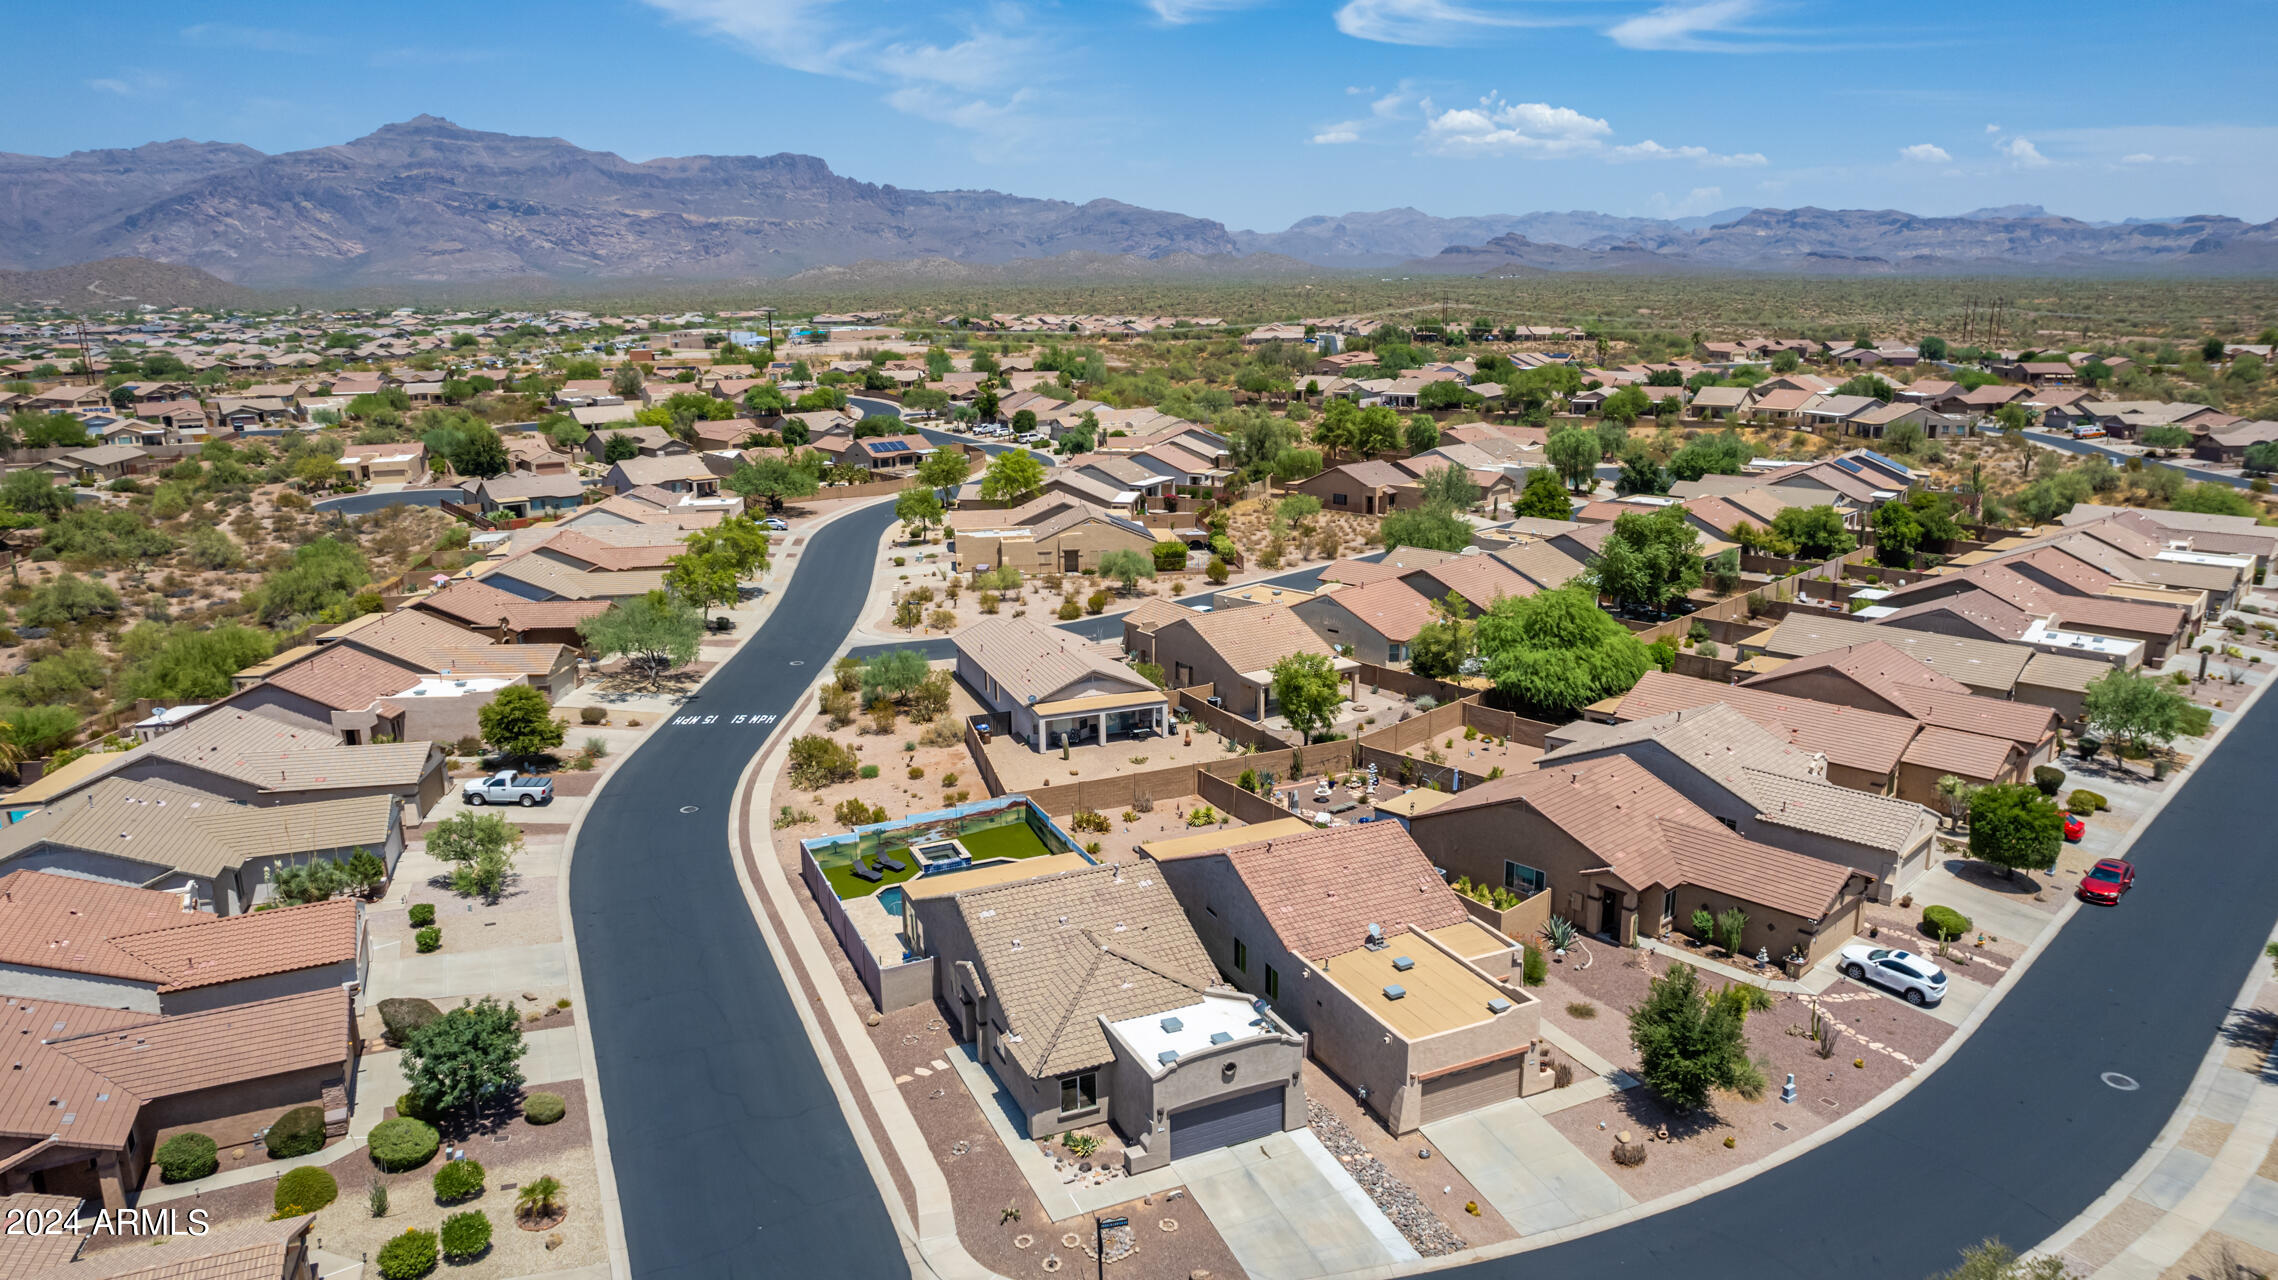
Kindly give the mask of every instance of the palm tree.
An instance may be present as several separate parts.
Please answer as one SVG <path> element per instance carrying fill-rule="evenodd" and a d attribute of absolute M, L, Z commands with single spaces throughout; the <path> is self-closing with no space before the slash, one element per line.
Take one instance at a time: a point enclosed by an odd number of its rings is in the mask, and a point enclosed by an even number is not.
<path fill-rule="evenodd" d="M 564 1207 L 565 1198 L 561 1181 L 550 1175 L 543 1175 L 524 1184 L 517 1197 L 517 1213 L 522 1216 L 541 1219 L 552 1217 Z"/>

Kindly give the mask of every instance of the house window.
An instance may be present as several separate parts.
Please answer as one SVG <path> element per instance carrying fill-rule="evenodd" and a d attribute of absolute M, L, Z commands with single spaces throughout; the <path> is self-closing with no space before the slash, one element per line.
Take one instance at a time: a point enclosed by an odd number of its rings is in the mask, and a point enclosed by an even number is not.
<path fill-rule="evenodd" d="M 1348 506 L 1348 496 L 1344 493 L 1338 492 L 1332 494 L 1332 506 Z"/>
<path fill-rule="evenodd" d="M 1060 1115 L 1063 1119 L 1096 1110 L 1098 1106 L 1096 1073 L 1088 1072 L 1060 1079 L 1061 1094 Z"/>
<path fill-rule="evenodd" d="M 1407 644 L 1393 643 L 1388 646 L 1388 661 L 1395 663 L 1401 663 L 1409 660 L 1409 653 Z"/>
<path fill-rule="evenodd" d="M 1541 870 L 1507 860 L 1505 861 L 1504 882 L 1506 888 L 1528 895 L 1541 891 L 1547 884 L 1547 876 Z"/>
<path fill-rule="evenodd" d="M 1241 939 L 1237 938 L 1233 940 L 1234 961 L 1237 971 L 1247 973 L 1247 948 Z"/>
<path fill-rule="evenodd" d="M 1736 832 L 1738 828 L 1736 819 L 1729 817 L 1719 817 L 1719 821 L 1729 829 Z"/>
<path fill-rule="evenodd" d="M 1270 965 L 1265 965 L 1264 970 L 1264 990 L 1266 997 L 1271 1001 L 1279 998 L 1278 972 Z"/>
<path fill-rule="evenodd" d="M 1661 915 L 1664 920 L 1674 919 L 1677 910 L 1676 901 L 1676 891 L 1673 887 L 1665 891 L 1662 904 Z"/>

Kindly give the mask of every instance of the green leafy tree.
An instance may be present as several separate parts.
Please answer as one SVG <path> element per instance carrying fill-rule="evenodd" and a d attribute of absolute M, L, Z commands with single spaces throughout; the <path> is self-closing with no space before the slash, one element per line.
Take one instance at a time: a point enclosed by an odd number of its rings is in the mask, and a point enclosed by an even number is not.
<path fill-rule="evenodd" d="M 408 1087 L 434 1112 L 451 1112 L 506 1099 L 525 1083 L 520 1063 L 526 1051 L 519 1018 L 514 1009 L 488 997 L 452 1010 L 412 1032 L 399 1061 Z"/>
<path fill-rule="evenodd" d="M 1288 655 L 1273 665 L 1271 683 L 1273 696 L 1282 714 L 1301 735 L 1302 742 L 1310 744 L 1315 734 L 1325 730 L 1333 723 L 1336 710 L 1342 702 L 1339 677 L 1330 659 L 1325 654 L 1301 652 Z"/>
<path fill-rule="evenodd" d="M 36 705 L 32 706 L 0 706 L 0 742 L 6 745 L 0 752 L 0 764 L 44 757 L 66 745 L 77 732 L 81 723 L 81 715 L 71 707 L 59 705 Z"/>
<path fill-rule="evenodd" d="M 1753 451 L 1737 433 L 1728 430 L 1711 435 L 1704 435 L 1687 443 L 1669 458 L 1667 465 L 1670 473 L 1679 480 L 1696 481 L 1709 474 L 1739 475 L 1744 473 L 1753 456 Z"/>
<path fill-rule="evenodd" d="M 462 428 L 448 454 L 448 461 L 457 474 L 471 478 L 492 478 L 503 474 L 511 467 L 511 458 L 497 432 L 486 424 L 470 423 Z"/>
<path fill-rule="evenodd" d="M 116 612 L 120 602 L 117 593 L 107 585 L 66 572 L 35 590 L 18 612 L 18 620 L 25 625 L 50 628 L 74 624 Z"/>
<path fill-rule="evenodd" d="M 1463 599 L 1452 592 L 1434 605 L 1434 618 L 1418 629 L 1409 646 L 1410 669 L 1416 674 L 1438 679 L 1451 679 L 1459 674 L 1475 649 L 1475 627 L 1469 620 L 1470 607 Z"/>
<path fill-rule="evenodd" d="M 644 384 L 643 376 L 639 365 L 630 361 L 621 364 L 612 372 L 610 386 L 612 394 L 628 401 L 639 398 Z"/>
<path fill-rule="evenodd" d="M 905 490 L 896 497 L 895 512 L 897 520 L 907 527 L 915 529 L 917 538 L 922 539 L 930 526 L 943 520 L 943 511 L 938 493 L 934 487 L 918 487 Z"/>
<path fill-rule="evenodd" d="M 271 575 L 251 594 L 258 619 L 273 624 L 287 618 L 312 618 L 325 610 L 345 603 L 357 590 L 371 581 L 368 565 L 362 552 L 354 544 L 323 536 L 297 548 L 290 566 Z"/>
<path fill-rule="evenodd" d="M 1466 468 L 1451 464 L 1428 469 L 1421 480 L 1420 487 L 1426 505 L 1438 503 L 1454 511 L 1465 511 L 1476 505 L 1480 497 L 1479 489 Z"/>
<path fill-rule="evenodd" d="M 1547 459 L 1572 491 L 1585 491 L 1594 486 L 1596 468 L 1601 458 L 1600 443 L 1595 433 L 1582 428 L 1570 426 L 1553 430 L 1546 438 L 1545 451 Z"/>
<path fill-rule="evenodd" d="M 1747 1055 L 1744 1005 L 1738 1001 L 1718 999 L 1702 987 L 1692 966 L 1678 962 L 1664 975 L 1651 981 L 1645 1000 L 1629 1012 L 1629 1041 L 1640 1056 L 1640 1079 L 1661 1101 L 1682 1114 L 1707 1106 L 1713 1090 L 1738 1088 L 1757 1075 Z"/>
<path fill-rule="evenodd" d="M 1857 548 L 1856 536 L 1845 524 L 1841 513 L 1831 505 L 1822 504 L 1808 507 L 1791 507 L 1781 510 L 1774 518 L 1771 528 L 1776 535 L 1793 546 L 1795 554 L 1802 558 L 1823 561 L 1847 554 Z"/>
<path fill-rule="evenodd" d="M 2220 482 L 2204 481 L 2183 489 L 2171 499 L 2169 505 L 2173 510 L 2203 514 L 2229 515 L 2253 518 L 2261 515 L 2257 504 L 2238 489 Z"/>
<path fill-rule="evenodd" d="M 763 500 L 770 510 L 780 510 L 786 500 L 813 496 L 819 489 L 819 480 L 814 472 L 777 457 L 764 457 L 758 460 L 741 463 L 723 482 L 723 487 L 749 500 Z"/>
<path fill-rule="evenodd" d="M 1629 607 L 1659 610 L 1698 587 L 1703 575 L 1698 534 L 1677 507 L 1663 507 L 1649 514 L 1632 512 L 1619 516 L 1598 554 L 1590 561 L 1589 574 L 1599 591 Z"/>
<path fill-rule="evenodd" d="M 1150 554 L 1127 548 L 1116 548 L 1105 553 L 1100 557 L 1099 570 L 1101 575 L 1118 581 L 1126 594 L 1132 593 L 1140 579 L 1155 579 L 1157 572 Z"/>
<path fill-rule="evenodd" d="M 31 468 L 24 468 L 10 472 L 0 483 L 0 503 L 13 511 L 29 516 L 51 518 L 70 510 L 75 502 L 70 489 L 57 486 L 49 473 Z"/>
<path fill-rule="evenodd" d="M 482 738 L 501 757 L 510 761 L 531 761 L 560 747 L 565 739 L 565 727 L 554 717 L 552 707 L 540 691 L 527 685 L 510 685 L 496 691 L 490 702 L 478 710 L 478 722 Z"/>
<path fill-rule="evenodd" d="M 1969 797 L 1969 856 L 2001 867 L 2013 878 L 2015 869 L 2042 870 L 2054 868 L 2062 843 L 2062 819 L 2056 804 L 2033 786 L 2015 783 L 1997 783 L 1980 788 Z"/>
<path fill-rule="evenodd" d="M 1013 501 L 1035 493 L 1043 486 L 1045 475 L 1043 464 L 1026 450 L 1014 449 L 999 454 L 992 460 L 981 481 L 980 492 L 983 499 L 994 501 Z"/>
<path fill-rule="evenodd" d="M 1410 454 L 1421 454 L 1437 448 L 1441 441 L 1441 432 L 1437 423 L 1428 417 L 1418 416 L 1410 421 L 1406 430 L 1406 443 Z M 1433 383 L 1431 387 L 1446 385 L 1453 386 L 1453 383 Z"/>
<path fill-rule="evenodd" d="M 1530 707 L 1554 714 L 1568 713 L 1633 687 L 1653 664 L 1645 645 L 1599 607 L 1586 587 L 1571 585 L 1525 597 L 1506 596 L 1498 599 L 1476 624 L 1476 643 L 1486 673 L 1503 693 Z"/>
<path fill-rule="evenodd" d="M 1430 502 L 1418 507 L 1402 509 L 1384 517 L 1380 524 L 1379 534 L 1388 551 L 1403 546 L 1419 546 L 1456 553 L 1471 544 L 1473 528 L 1444 502 Z"/>
<path fill-rule="evenodd" d="M 1526 482 L 1513 505 L 1514 516 L 1566 520 L 1571 519 L 1573 510 L 1572 500 L 1556 472 L 1545 467 L 1528 470 Z"/>
<path fill-rule="evenodd" d="M 708 622 L 709 609 L 716 606 L 733 604 L 739 597 L 739 575 L 735 564 L 729 555 L 708 547 L 693 547 L 668 559 L 664 585 L 671 594 L 698 607 L 701 619 Z"/>
<path fill-rule="evenodd" d="M 133 627 L 120 641 L 120 656 L 127 661 L 121 677 L 121 689 L 127 696 L 167 703 L 214 701 L 231 692 L 233 674 L 272 655 L 275 641 L 269 632 L 235 623 L 225 623 L 208 630 L 146 622 Z"/>
<path fill-rule="evenodd" d="M 614 431 L 606 435 L 603 442 L 602 461 L 606 464 L 611 464 L 639 456 L 639 443 L 634 437 L 622 431 Z"/>
<path fill-rule="evenodd" d="M 451 879 L 455 893 L 495 900 L 514 869 L 514 861 L 523 850 L 523 838 L 520 829 L 500 815 L 465 810 L 436 825 L 427 838 L 428 854 L 452 866 Z"/>
<path fill-rule="evenodd" d="M 2251 445 L 2246 450 L 2244 456 L 2244 467 L 2248 472 L 2265 475 L 2278 471 L 2278 440 Z"/>
<path fill-rule="evenodd" d="M 2191 704 L 2166 681 L 2150 677 L 2135 669 L 2114 669 L 2090 682 L 2085 689 L 2083 717 L 2091 730 L 2113 743 L 2116 752 L 2124 755 L 2143 747 L 2163 748 L 2182 733 Z"/>
<path fill-rule="evenodd" d="M 1621 470 L 1616 482 L 1617 491 L 1624 494 L 1662 494 L 1667 492 L 1670 486 L 1669 476 L 1642 441 L 1630 441 L 1622 447 L 1619 460 Z"/>
<path fill-rule="evenodd" d="M 972 464 L 968 455 L 961 449 L 953 447 L 943 447 L 928 455 L 918 466 L 917 473 L 920 482 L 938 491 L 953 491 L 963 484 L 971 472 Z"/>
<path fill-rule="evenodd" d="M 622 655 L 651 677 L 652 688 L 658 685 L 665 671 L 695 660 L 704 632 L 704 620 L 696 606 L 661 589 L 639 596 L 613 602 L 605 612 L 579 621 L 578 631 L 589 647 L 604 656 Z"/>

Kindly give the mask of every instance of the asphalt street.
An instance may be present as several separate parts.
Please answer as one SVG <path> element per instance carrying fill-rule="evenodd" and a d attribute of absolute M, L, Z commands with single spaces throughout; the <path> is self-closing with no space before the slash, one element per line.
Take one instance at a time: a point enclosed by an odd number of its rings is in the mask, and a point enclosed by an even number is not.
<path fill-rule="evenodd" d="M 727 837 L 741 771 L 854 626 L 891 504 L 846 514 L 813 537 L 772 618 L 700 692 L 620 765 L 587 813 L 573 856 L 571 911 L 585 991 L 579 1014 L 591 1027 L 633 1274 L 640 1277 L 882 1277 L 908 1274 L 904 1253 L 736 877 Z"/>
<path fill-rule="evenodd" d="M 2083 910 L 2019 980 L 1982 1028 L 1916 1090 L 1862 1127 L 1731 1189 L 1623 1228 L 1445 1274 L 1500 1278 L 1532 1274 L 1681 1274 L 1700 1280 L 1786 1277 L 1916 1280 L 1954 1265 L 1959 1249 L 1989 1237 L 2027 1248 L 2063 1225 L 2128 1170 L 2176 1107 L 2278 913 L 2278 841 L 2243 811 L 2278 753 L 2278 709 L 2260 703 L 2137 842 L 2138 885 L 2119 908 Z M 740 770 L 855 622 L 889 506 L 846 516 L 813 538 L 777 612 L 688 708 L 626 761 L 588 812 L 573 868 L 572 911 L 635 1276 L 803 1275 L 890 1276 L 907 1272 L 881 1201 L 739 890 L 723 835 Z M 1813 1105 L 1812 1081 L 1799 1080 L 1800 1107 Z"/>
<path fill-rule="evenodd" d="M 2032 441 L 2061 451 L 2079 454 L 2100 454 L 2123 466 L 2130 459 L 2138 456 L 2100 445 L 2092 440 L 2081 440 L 2042 431 L 2029 430 L 2024 433 Z M 2173 462 L 2144 457 L 2145 464 L 2174 469 L 2193 481 L 2209 480 L 2239 488 L 2248 488 L 2253 481 L 2248 477 L 2177 465 Z"/>

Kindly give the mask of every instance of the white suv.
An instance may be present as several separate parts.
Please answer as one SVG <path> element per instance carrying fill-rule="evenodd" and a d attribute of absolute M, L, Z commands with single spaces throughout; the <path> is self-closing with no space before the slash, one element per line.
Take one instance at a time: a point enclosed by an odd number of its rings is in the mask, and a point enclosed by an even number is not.
<path fill-rule="evenodd" d="M 1840 952 L 1841 970 L 1855 980 L 1872 982 L 1898 992 L 1910 1003 L 1920 1006 L 1937 1004 L 1946 992 L 1947 977 L 1937 966 L 1925 959 L 1903 950 L 1873 947 L 1857 944 L 1845 948 Z"/>

